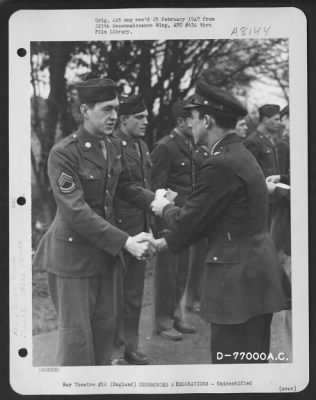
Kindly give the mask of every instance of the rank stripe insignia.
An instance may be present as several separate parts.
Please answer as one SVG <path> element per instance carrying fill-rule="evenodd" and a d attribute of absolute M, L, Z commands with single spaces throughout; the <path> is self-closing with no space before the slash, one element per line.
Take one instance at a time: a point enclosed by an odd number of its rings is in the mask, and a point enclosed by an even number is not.
<path fill-rule="evenodd" d="M 63 172 L 62 172 L 59 178 L 58 179 L 58 185 L 60 189 L 61 192 L 65 194 L 72 193 L 76 188 L 76 186 L 73 177 Z"/>

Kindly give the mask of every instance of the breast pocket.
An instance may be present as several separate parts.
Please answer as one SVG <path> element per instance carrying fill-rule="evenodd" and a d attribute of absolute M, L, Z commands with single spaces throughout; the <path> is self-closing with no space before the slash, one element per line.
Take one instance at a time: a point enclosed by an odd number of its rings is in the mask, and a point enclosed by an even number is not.
<path fill-rule="evenodd" d="M 208 252 L 205 261 L 208 264 L 236 264 L 240 262 L 240 252 L 238 244 L 233 240 L 231 241 L 225 241 L 216 244 L 211 247 Z"/>
<path fill-rule="evenodd" d="M 92 200 L 99 197 L 100 194 L 102 190 L 102 185 L 103 181 L 102 176 L 100 171 L 92 170 L 94 171 L 86 171 L 81 174 L 80 173 L 80 178 L 82 185 L 83 190 L 85 199 L 88 200 Z"/>
<path fill-rule="evenodd" d="M 185 159 L 183 159 L 175 161 L 174 165 L 177 172 L 181 174 L 184 173 L 189 173 L 191 169 L 191 164 L 189 160 Z"/>

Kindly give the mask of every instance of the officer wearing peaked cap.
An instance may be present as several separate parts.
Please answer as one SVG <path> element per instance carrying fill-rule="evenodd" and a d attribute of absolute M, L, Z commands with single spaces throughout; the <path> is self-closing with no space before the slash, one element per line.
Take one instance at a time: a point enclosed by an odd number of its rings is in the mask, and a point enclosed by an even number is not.
<path fill-rule="evenodd" d="M 151 163 L 150 154 L 147 145 L 142 138 L 145 136 L 148 123 L 148 113 L 142 94 L 123 97 L 120 99 L 118 128 L 115 132 L 115 136 L 121 140 L 123 145 L 127 164 L 132 179 L 140 186 L 146 189 L 150 189 L 151 183 Z M 122 315 L 119 316 L 119 323 L 117 335 L 117 342 L 123 341 L 125 349 L 124 357 L 128 363 L 140 365 L 143 364 L 148 364 L 149 361 L 146 355 L 138 351 L 139 327 L 144 285 L 146 260 L 137 260 L 128 253 L 124 251 L 125 265 L 122 278 L 122 284 L 123 290 L 119 300 L 122 304 Z M 125 200 L 117 197 L 114 202 L 114 210 L 117 227 L 131 235 L 135 235 L 141 232 L 148 232 L 150 228 L 149 215 L 143 210 L 134 207 Z"/>
<path fill-rule="evenodd" d="M 149 236 L 145 232 L 134 237 L 115 226 L 113 211 L 113 200 L 115 196 L 128 200 L 136 206 L 146 210 L 154 197 L 153 193 L 135 184 L 130 177 L 121 141 L 113 136 L 119 103 L 114 82 L 109 79 L 94 79 L 79 84 L 80 109 L 83 119 L 83 125 L 76 132 L 57 143 L 51 150 L 48 161 L 48 175 L 57 207 L 56 217 L 40 242 L 33 263 L 47 269 L 50 294 L 57 313 L 59 331 L 57 349 L 57 364 L 66 366 L 75 365 L 110 365 L 115 326 L 114 278 L 120 259 L 121 251 L 124 249 L 133 256 L 140 258 L 144 257 L 150 249 L 148 243 L 143 241 Z"/>
<path fill-rule="evenodd" d="M 189 106 L 192 114 L 192 129 L 195 142 L 209 146 L 211 155 L 202 165 L 197 178 L 196 189 L 188 198 L 182 207 L 176 207 L 168 203 L 166 199 L 155 200 L 152 205 L 153 211 L 162 217 L 172 231 L 163 239 L 158 239 L 156 244 L 161 249 L 167 247 L 176 254 L 203 237 L 208 238 L 208 248 L 201 306 L 201 314 L 211 324 L 211 357 L 213 363 L 225 363 L 266 362 L 262 360 L 228 357 L 222 355 L 244 352 L 269 354 L 270 328 L 273 313 L 288 308 L 289 304 L 284 292 L 283 283 L 284 274 L 279 265 L 276 253 L 267 225 L 268 200 L 265 179 L 261 169 L 253 156 L 243 145 L 233 129 L 238 117 L 246 114 L 244 107 L 228 93 L 201 80 L 197 83 L 195 97 Z"/>
<path fill-rule="evenodd" d="M 153 189 L 168 188 L 178 193 L 174 201 L 176 205 L 182 206 L 186 199 L 195 188 L 196 170 L 196 158 L 207 158 L 209 153 L 205 152 L 196 154 L 192 141 L 192 131 L 190 123 L 190 113 L 183 108 L 188 102 L 187 100 L 174 103 L 172 107 L 172 113 L 176 126 L 170 134 L 160 140 L 155 146 L 152 153 L 153 166 L 152 171 L 152 183 Z M 190 265 L 190 259 L 192 259 L 192 264 L 196 264 L 195 274 L 196 285 L 198 285 L 203 267 L 203 243 L 201 243 L 197 252 L 192 248 L 188 248 L 176 255 L 168 251 L 158 254 L 156 263 L 155 286 L 155 323 L 157 332 L 163 337 L 170 340 L 181 340 L 184 333 L 193 333 L 197 330 L 185 321 L 180 305 L 188 280 Z M 156 230 L 161 236 L 167 232 L 162 220 L 157 218 L 156 223 Z"/>

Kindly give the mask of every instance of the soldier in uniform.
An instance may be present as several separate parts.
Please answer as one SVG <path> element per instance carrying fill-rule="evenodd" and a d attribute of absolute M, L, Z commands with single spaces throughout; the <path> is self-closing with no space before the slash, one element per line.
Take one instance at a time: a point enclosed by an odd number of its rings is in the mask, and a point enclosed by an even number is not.
<path fill-rule="evenodd" d="M 152 153 L 152 160 L 153 164 L 152 173 L 152 186 L 154 190 L 161 188 L 168 188 L 178 193 L 178 195 L 175 199 L 175 205 L 182 206 L 190 193 L 194 190 L 195 182 L 195 169 L 194 154 L 192 142 L 192 130 L 190 124 L 189 112 L 184 109 L 185 101 L 181 101 L 174 104 L 172 108 L 172 113 L 176 123 L 176 126 L 170 134 L 160 140 L 155 146 Z M 180 302 L 183 296 L 186 286 L 188 277 L 190 256 L 190 249 L 186 248 L 180 253 L 175 255 L 168 251 L 158 254 L 156 262 L 155 291 L 155 323 L 157 332 L 164 338 L 172 340 L 181 340 L 184 333 L 193 333 L 197 330 L 184 320 L 182 311 L 180 307 Z M 158 234 L 165 235 L 165 227 L 161 222 L 157 221 L 157 226 Z M 207 158 L 208 153 L 204 152 Z M 195 264 L 194 260 L 191 264 Z"/>
<path fill-rule="evenodd" d="M 252 152 L 261 168 L 265 177 L 273 175 L 279 174 L 279 165 L 278 154 L 276 146 L 276 142 L 279 136 L 281 127 L 280 114 L 280 106 L 272 104 L 267 104 L 259 108 L 259 124 L 255 132 L 251 133 L 245 141 L 245 146 Z"/>
<path fill-rule="evenodd" d="M 282 284 L 282 270 L 279 265 L 276 253 L 267 225 L 268 197 L 265 179 L 261 169 L 253 156 L 243 145 L 234 130 L 238 116 L 246 115 L 244 107 L 230 94 L 212 86 L 202 79 L 197 84 L 195 94 L 191 106 L 193 135 L 196 143 L 208 144 L 211 155 L 203 164 L 198 175 L 195 190 L 188 198 L 181 208 L 172 205 L 164 198 L 155 199 L 152 205 L 153 211 L 162 217 L 171 231 L 163 238 L 156 240 L 156 246 L 161 249 L 167 247 L 176 254 L 204 237 L 208 237 L 208 249 L 201 307 L 201 315 L 211 324 L 211 354 L 213 363 L 246 363 L 267 362 L 270 342 L 270 328 L 273 313 L 285 309 L 289 306 Z M 250 357 L 242 357 L 242 352 L 249 353 Z"/>
<path fill-rule="evenodd" d="M 122 142 L 127 163 L 132 179 L 140 186 L 150 190 L 151 182 L 151 163 L 150 154 L 147 145 L 141 138 L 144 137 L 148 123 L 148 113 L 142 95 L 134 95 L 127 97 L 122 97 L 120 101 L 119 116 L 119 126 L 115 134 Z M 148 364 L 148 360 L 147 356 L 138 351 L 138 333 L 142 302 L 144 285 L 146 261 L 137 259 L 124 250 L 125 265 L 123 276 L 123 314 L 119 321 L 118 335 L 122 335 L 122 340 L 125 346 L 124 359 L 131 364 Z M 141 232 L 147 232 L 150 230 L 149 217 L 145 211 L 130 205 L 126 200 L 116 197 L 114 203 L 114 210 L 117 226 L 122 230 L 133 236 Z"/>
<path fill-rule="evenodd" d="M 118 196 L 143 209 L 147 209 L 155 194 L 133 183 L 126 165 L 123 147 L 120 141 L 112 135 L 117 119 L 119 103 L 114 82 L 109 79 L 93 79 L 77 85 L 80 101 L 80 108 L 83 118 L 83 123 L 77 131 L 59 142 L 52 148 L 48 161 L 48 175 L 57 206 L 56 216 L 49 229 L 41 241 L 33 263 L 47 268 L 50 296 L 57 312 L 58 326 L 57 365 L 105 365 L 110 364 L 115 327 L 114 296 L 114 274 L 119 262 L 119 254 L 124 249 L 134 257 L 143 258 L 150 249 L 150 243 L 143 241 L 151 235 L 144 233 L 132 236 L 116 227 L 113 212 L 113 197 Z"/>
<path fill-rule="evenodd" d="M 267 104 L 259 108 L 259 124 L 255 132 L 254 132 L 248 136 L 244 143 L 248 150 L 252 152 L 261 168 L 265 177 L 280 174 L 279 155 L 277 144 L 281 130 L 280 107 L 274 104 Z M 268 224 L 270 230 L 274 212 L 274 201 L 273 196 L 269 196 L 269 201 Z"/>

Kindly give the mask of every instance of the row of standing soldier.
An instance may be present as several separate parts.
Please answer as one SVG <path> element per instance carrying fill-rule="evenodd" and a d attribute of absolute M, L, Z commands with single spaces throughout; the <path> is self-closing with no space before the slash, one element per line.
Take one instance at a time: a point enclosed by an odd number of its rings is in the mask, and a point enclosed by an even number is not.
<path fill-rule="evenodd" d="M 120 99 L 119 105 L 114 83 L 108 79 L 87 81 L 78 86 L 83 124 L 78 131 L 58 143 L 51 152 L 48 164 L 48 174 L 58 208 L 55 220 L 40 244 L 33 263 L 46 266 L 51 296 L 58 315 L 59 335 L 57 361 L 59 365 L 105 365 L 110 363 L 113 343 L 124 344 L 124 359 L 131 364 L 148 364 L 148 356 L 138 351 L 138 334 L 145 275 L 145 257 L 152 250 L 145 233 L 152 227 L 157 238 L 166 235 L 169 231 L 158 216 L 154 223 L 150 207 L 155 195 L 150 189 L 168 188 L 178 193 L 175 202 L 178 207 L 182 207 L 195 189 L 196 177 L 200 168 L 209 156 L 209 149 L 204 146 L 193 146 L 191 116 L 187 102 L 177 102 L 172 109 L 176 128 L 167 136 L 157 143 L 151 156 L 145 142 L 140 138 L 145 135 L 148 114 L 142 96 L 138 95 Z M 204 238 L 175 255 L 167 250 L 158 253 L 156 269 L 155 292 L 155 329 L 164 339 L 181 340 L 184 333 L 195 333 L 195 327 L 187 324 L 180 309 L 180 303 L 187 285 L 192 302 L 188 306 L 197 310 L 207 245 Z M 215 98 L 220 103 L 239 110 L 230 99 L 214 88 L 201 85 L 207 96 Z M 272 106 L 262 107 L 260 117 L 262 122 L 275 116 L 263 113 Z M 251 135 L 244 143 L 251 149 Z M 113 134 L 119 111 L 118 130 Z M 268 156 L 268 142 L 262 154 Z M 277 175 L 278 171 L 270 170 L 268 175 Z M 116 288 L 121 295 L 117 297 Z"/>

